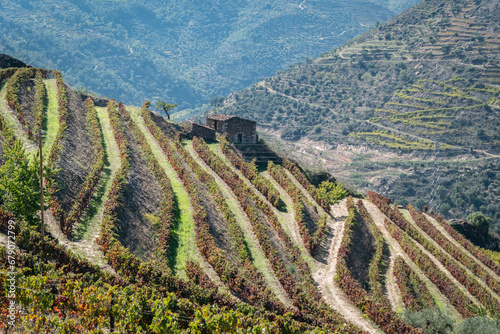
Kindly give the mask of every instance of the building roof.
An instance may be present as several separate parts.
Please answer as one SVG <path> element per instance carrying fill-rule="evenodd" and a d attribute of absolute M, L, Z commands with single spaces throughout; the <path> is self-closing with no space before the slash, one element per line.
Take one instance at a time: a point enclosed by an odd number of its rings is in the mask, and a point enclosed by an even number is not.
<path fill-rule="evenodd" d="M 207 119 L 209 119 L 221 121 L 225 121 L 235 117 L 237 116 L 232 115 L 214 114 L 207 117 Z"/>
<path fill-rule="evenodd" d="M 189 121 L 191 124 L 199 126 L 207 129 L 212 131 L 216 131 L 215 130 L 207 126 L 197 122 L 193 121 Z"/>

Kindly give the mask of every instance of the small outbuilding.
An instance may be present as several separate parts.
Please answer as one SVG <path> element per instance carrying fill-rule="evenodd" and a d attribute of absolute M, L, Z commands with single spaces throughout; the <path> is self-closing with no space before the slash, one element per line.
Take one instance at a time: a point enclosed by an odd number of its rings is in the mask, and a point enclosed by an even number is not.
<path fill-rule="evenodd" d="M 236 144 L 256 144 L 258 141 L 258 135 L 256 131 L 256 122 L 232 115 L 215 114 L 207 117 L 206 122 L 207 127 L 219 133 L 226 133 L 229 140 Z"/>
<path fill-rule="evenodd" d="M 189 124 L 189 136 L 192 138 L 196 136 L 196 137 L 200 137 L 205 139 L 206 140 L 216 140 L 216 131 L 213 129 L 209 127 L 202 124 L 196 122 L 190 121 Z"/>

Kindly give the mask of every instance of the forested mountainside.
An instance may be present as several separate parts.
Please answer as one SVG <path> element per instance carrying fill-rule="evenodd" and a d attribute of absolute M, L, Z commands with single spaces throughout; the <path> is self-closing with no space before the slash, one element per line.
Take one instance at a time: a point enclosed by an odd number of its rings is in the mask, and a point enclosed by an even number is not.
<path fill-rule="evenodd" d="M 241 148 L 229 143 L 224 134 L 211 143 L 196 137 L 189 139 L 182 124 L 172 122 L 149 110 L 149 100 L 140 109 L 114 100 L 105 101 L 79 95 L 66 84 L 60 72 L 30 67 L 5 55 L 0 57 L 1 64 L 20 66 L 0 69 L 0 283 L 1 327 L 7 332 L 40 333 L 102 333 L 107 332 L 164 333 L 262 332 L 269 333 L 456 333 L 479 334 L 500 332 L 500 253 L 477 248 L 438 214 L 402 206 L 375 192 L 353 196 L 335 179 L 317 184 L 309 179 L 300 166 L 288 159 L 256 165 L 241 158 Z M 43 165 L 45 203 L 43 237 L 41 221 L 39 163 Z M 41 141 L 42 158 L 38 155 L 38 134 L 43 131 Z M 487 234 L 488 227 L 480 224 L 476 226 Z"/>
<path fill-rule="evenodd" d="M 240 115 L 257 121 L 268 140 L 295 156 L 304 164 L 326 168 L 343 180 L 362 190 L 374 189 L 403 203 L 413 202 L 420 209 L 428 205 L 448 218 L 462 218 L 478 210 L 493 219 L 498 228 L 500 221 L 500 106 L 499 102 L 500 82 L 500 10 L 498 1 L 490 0 L 475 1 L 463 0 L 449 1 L 425 0 L 390 20 L 355 38 L 339 48 L 263 80 L 247 89 L 231 94 L 218 104 L 217 112 Z"/>
<path fill-rule="evenodd" d="M 211 97 L 243 88 L 258 80 L 290 65 L 304 60 L 306 56 L 315 56 L 343 43 L 373 26 L 378 21 L 383 22 L 418 1 L 416 0 L 390 1 L 382 0 L 300 0 L 271 2 L 259 0 L 245 1 L 137 1 L 133 0 L 119 1 L 72 0 L 14 1 L 1 0 L 0 5 L 0 51 L 36 66 L 59 68 L 73 87 L 77 87 L 139 105 L 146 99 L 155 100 L 159 98 L 179 103 L 179 109 L 196 107 L 208 102 Z"/>

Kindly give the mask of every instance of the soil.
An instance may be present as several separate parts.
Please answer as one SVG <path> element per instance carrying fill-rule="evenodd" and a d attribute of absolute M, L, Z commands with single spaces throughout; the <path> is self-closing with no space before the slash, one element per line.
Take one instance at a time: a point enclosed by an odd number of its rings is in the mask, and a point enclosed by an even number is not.
<path fill-rule="evenodd" d="M 168 137 L 174 137 L 181 129 L 178 123 L 171 123 L 166 120 L 166 118 L 153 111 L 151 111 L 151 117 L 152 119 L 161 129 Z"/>
<path fill-rule="evenodd" d="M 62 152 L 57 162 L 56 167 L 60 170 L 56 177 L 56 180 L 60 191 L 57 192 L 57 196 L 65 212 L 69 212 L 74 200 L 80 191 L 88 173 L 96 158 L 92 146 L 92 141 L 88 134 L 88 129 L 86 119 L 86 109 L 83 103 L 77 94 L 73 92 L 69 86 L 65 86 L 68 93 L 68 111 L 67 128 L 65 131 L 62 147 Z"/>
<path fill-rule="evenodd" d="M 287 232 L 294 242 L 309 259 L 314 262 L 310 263 L 313 278 L 317 285 L 320 292 L 328 305 L 344 316 L 346 320 L 357 326 L 366 332 L 371 333 L 380 333 L 377 327 L 369 320 L 365 317 L 359 309 L 355 307 L 349 299 L 337 285 L 334 280 L 336 269 L 336 263 L 338 251 L 343 233 L 343 228 L 347 212 L 345 200 L 340 203 L 332 207 L 329 213 L 332 218 L 328 220 L 326 234 L 320 249 L 313 260 L 303 245 L 298 226 L 295 222 L 294 213 L 290 212 L 285 213 L 281 212 L 277 213 L 279 217 L 285 217 L 287 223 L 285 228 L 290 230 Z M 285 191 L 267 172 L 261 174 L 273 183 L 280 193 L 282 200 L 286 203 L 288 207 L 292 207 L 293 203 L 291 198 Z"/>
<path fill-rule="evenodd" d="M 125 133 L 130 146 L 129 154 L 131 167 L 124 196 L 122 201 L 123 205 L 118 215 L 118 220 L 120 224 L 117 239 L 134 254 L 144 260 L 149 259 L 154 250 L 154 239 L 152 227 L 145 214 L 153 214 L 157 211 L 161 201 L 161 194 L 155 178 L 151 173 L 148 167 L 141 157 L 140 147 L 135 138 L 131 137 L 131 132 L 128 128 Z"/>
<path fill-rule="evenodd" d="M 395 313 L 399 310 L 404 310 L 405 306 L 402 299 L 400 290 L 398 285 L 396 282 L 394 275 L 394 268 L 395 262 L 398 256 L 392 255 L 390 258 L 390 263 L 389 268 L 386 275 L 385 284 L 387 299 L 388 297 L 392 309 Z"/>
<path fill-rule="evenodd" d="M 235 253 L 230 240 L 228 227 L 226 223 L 223 218 L 223 216 L 218 209 L 216 203 L 213 202 L 212 198 L 213 198 L 208 189 L 206 184 L 199 183 L 200 187 L 199 188 L 201 192 L 201 199 L 207 212 L 207 216 L 209 225 L 209 231 L 214 238 L 216 243 L 218 247 L 226 252 L 229 256 L 229 260 L 234 262 L 237 258 L 237 254 Z M 191 173 L 193 179 L 197 180 L 195 173 Z M 192 169 L 185 163 L 185 167 L 189 170 Z"/>
<path fill-rule="evenodd" d="M 352 244 L 354 248 L 354 251 L 350 252 L 347 261 L 348 266 L 354 279 L 358 281 L 365 290 L 369 291 L 369 271 L 370 263 L 375 251 L 375 239 L 371 233 L 369 227 L 358 213 L 356 218 L 358 222 L 353 231 Z"/>
<path fill-rule="evenodd" d="M 3 148 L 5 140 L 3 136 L 0 135 L 0 166 L 4 165 L 5 163 L 4 152 Z"/>
<path fill-rule="evenodd" d="M 34 80 L 26 80 L 20 84 L 19 89 L 19 101 L 22 107 L 25 120 L 29 123 L 31 131 L 34 129 L 35 122 L 35 118 L 33 112 L 35 101 L 35 95 L 36 89 Z"/>

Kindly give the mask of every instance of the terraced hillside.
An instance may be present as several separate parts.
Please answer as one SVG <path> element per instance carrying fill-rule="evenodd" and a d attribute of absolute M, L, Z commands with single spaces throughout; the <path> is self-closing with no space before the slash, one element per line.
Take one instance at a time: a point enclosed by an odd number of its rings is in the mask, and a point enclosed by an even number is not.
<path fill-rule="evenodd" d="M 45 212 L 46 234 L 42 242 L 38 207 L 21 210 L 16 194 L 2 197 L 1 214 L 2 291 L 0 302 L 6 311 L 0 318 L 7 332 L 75 332 L 80 333 L 114 331 L 144 333 L 183 332 L 234 332 L 246 330 L 287 333 L 318 332 L 377 333 L 423 333 L 424 327 L 444 320 L 454 330 L 498 330 L 498 323 L 490 320 L 498 316 L 500 309 L 500 266 L 456 232 L 439 215 L 431 216 L 410 206 L 405 210 L 381 195 L 369 192 L 367 198 L 345 197 L 337 203 L 329 202 L 296 164 L 286 159 L 279 164 L 269 163 L 266 169 L 242 160 L 235 147 L 224 138 L 208 143 L 198 138 L 186 140 L 180 126 L 148 110 L 148 101 L 140 109 L 110 100 L 107 107 L 97 107 L 91 97 L 83 101 L 65 84 L 60 73 L 31 68 L 0 69 L 1 87 L 0 141 L 2 145 L 1 184 L 5 193 L 13 192 L 5 178 L 15 179 L 37 203 L 40 189 L 15 177 L 14 160 L 18 171 L 37 163 L 36 134 L 44 130 L 42 145 L 45 174 L 44 190 L 51 207 Z"/>
<path fill-rule="evenodd" d="M 482 183 L 484 175 L 489 174 L 488 180 L 498 180 L 500 149 L 499 97 L 500 91 L 499 25 L 500 9 L 497 1 L 489 0 L 475 1 L 457 0 L 451 1 L 427 0 L 419 3 L 391 20 L 351 40 L 339 48 L 260 81 L 249 88 L 229 95 L 217 113 L 240 115 L 257 121 L 268 142 L 299 159 L 302 164 L 317 168 L 325 167 L 345 181 L 365 191 L 373 189 L 402 201 L 414 201 L 421 210 L 426 203 L 448 218 L 464 218 L 471 212 L 480 211 L 500 224 L 498 181 Z M 455 189 L 468 189 L 469 196 Z"/>

